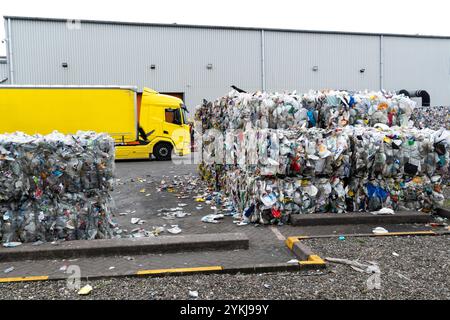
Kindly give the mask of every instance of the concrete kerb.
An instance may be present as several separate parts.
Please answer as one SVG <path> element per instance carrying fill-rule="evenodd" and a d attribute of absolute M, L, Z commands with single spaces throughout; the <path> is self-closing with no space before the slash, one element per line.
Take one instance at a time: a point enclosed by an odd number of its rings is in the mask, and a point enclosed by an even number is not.
<path fill-rule="evenodd" d="M 0 261 L 36 260 L 65 258 L 64 259 L 83 257 L 120 255 L 131 255 L 151 253 L 170 253 L 184 251 L 215 250 L 224 250 L 249 249 L 249 239 L 247 235 L 243 233 L 221 233 L 219 234 L 204 234 L 180 236 L 166 236 L 153 238 L 137 239 L 119 239 L 97 240 L 79 240 L 62 243 L 58 246 L 47 244 L 39 246 L 33 246 L 29 245 L 13 248 L 0 248 Z"/>
<path fill-rule="evenodd" d="M 355 234 L 339 234 L 308 236 L 296 236 L 288 238 L 289 241 L 292 242 L 303 240 L 312 239 L 329 238 L 350 237 L 391 237 L 395 236 L 399 237 L 404 236 L 437 236 L 446 235 L 450 234 L 450 231 L 433 231 L 423 231 L 391 232 L 380 234 L 369 233 Z"/>
<path fill-rule="evenodd" d="M 369 213 L 358 212 L 354 213 L 335 214 L 331 213 L 322 213 L 306 215 L 291 215 L 290 220 L 291 224 L 295 226 L 312 226 L 335 225 L 346 225 L 369 224 L 376 224 L 380 223 L 387 224 L 398 224 L 421 223 L 427 223 L 432 221 L 432 215 L 426 213 L 411 211 L 400 211 L 392 215 L 376 215 Z"/>
<path fill-rule="evenodd" d="M 179 276 L 191 274 L 200 274 L 223 273 L 231 274 L 242 273 L 248 274 L 253 273 L 279 272 L 292 271 L 301 271 L 300 264 L 284 263 L 263 263 L 261 264 L 252 264 L 229 266 L 205 266 L 157 269 L 132 271 L 112 274 L 96 274 L 81 276 L 81 280 L 89 280 L 113 278 L 126 277 L 144 277 Z M 85 244 L 93 245 L 94 249 L 87 254 L 102 251 L 101 255 L 117 254 L 117 249 L 123 254 L 132 254 L 138 251 L 147 250 L 154 252 L 155 248 L 148 248 L 147 246 L 155 244 L 155 240 L 161 240 L 162 237 L 145 242 L 139 241 L 132 241 L 122 248 L 118 248 L 116 243 L 112 245 L 113 250 L 109 250 L 109 242 L 102 241 L 81 243 L 76 240 L 62 248 L 54 247 L 49 249 L 56 249 L 56 254 L 54 250 L 43 250 L 39 247 L 25 248 L 11 248 L 7 249 L 3 248 L 0 251 L 0 257 L 6 257 L 6 254 L 14 253 L 9 259 L 14 258 L 24 258 L 29 259 L 39 255 L 39 260 L 49 256 L 53 257 L 58 256 L 65 258 L 76 256 L 84 256 Z M 246 234 L 237 234 L 222 234 L 194 235 L 196 242 L 195 249 L 201 249 L 205 250 L 205 246 L 199 247 L 198 242 L 214 239 L 216 243 L 220 243 L 220 247 L 215 245 L 209 247 L 224 250 L 224 241 L 233 240 L 231 248 L 248 249 L 249 245 L 249 241 Z M 66 280 L 68 276 L 61 274 L 50 274 L 48 275 L 18 276 L 4 278 L 0 278 L 0 283 L 22 282 L 29 281 L 47 281 Z M 182 243 L 178 240 L 184 240 L 192 236 L 174 236 L 165 238 L 170 239 L 170 244 L 179 246 L 177 251 L 183 250 Z M 130 253 L 130 250 L 125 250 L 125 248 L 130 249 L 130 245 L 138 245 L 145 246 Z M 76 250 L 69 256 L 65 254 L 69 250 Z M 168 246 L 161 246 L 165 249 Z M 8 259 L 1 259 L 6 262 Z"/>
<path fill-rule="evenodd" d="M 304 244 L 300 242 L 300 237 L 289 237 L 285 242 L 287 246 L 293 253 L 299 261 L 298 263 L 301 269 L 310 269 L 325 268 L 326 264 L 324 260 L 317 255 L 313 253 L 309 247 Z"/>
<path fill-rule="evenodd" d="M 403 232 L 393 232 L 382 234 L 347 234 L 335 235 L 301 236 L 296 236 L 287 238 L 286 242 L 285 242 L 287 246 L 299 260 L 299 264 L 301 267 L 305 267 L 322 268 L 326 267 L 326 262 L 319 256 L 313 253 L 311 249 L 308 246 L 301 242 L 301 240 L 313 239 L 326 238 L 336 238 L 344 236 L 347 237 L 372 237 L 407 236 L 439 236 L 446 235 L 450 234 L 450 230 L 448 231 L 425 231 Z"/>
<path fill-rule="evenodd" d="M 436 213 L 439 216 L 445 218 L 450 219 L 450 210 L 443 208 L 437 208 Z"/>

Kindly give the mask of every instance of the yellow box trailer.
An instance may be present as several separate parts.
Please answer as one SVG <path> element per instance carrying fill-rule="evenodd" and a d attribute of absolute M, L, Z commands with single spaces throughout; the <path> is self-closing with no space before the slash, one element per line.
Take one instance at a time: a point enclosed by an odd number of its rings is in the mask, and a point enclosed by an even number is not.
<path fill-rule="evenodd" d="M 108 133 L 116 142 L 116 159 L 134 159 L 147 158 L 153 154 L 158 160 L 169 160 L 173 152 L 182 155 L 190 153 L 190 128 L 187 123 L 186 110 L 182 100 L 171 96 L 161 94 L 149 88 L 144 88 L 139 104 L 137 97 L 137 88 L 122 86 L 23 86 L 5 85 L 0 87 L 0 133 L 9 133 L 20 131 L 29 134 L 48 134 L 55 130 L 67 134 L 72 134 L 80 130 L 89 130 Z"/>

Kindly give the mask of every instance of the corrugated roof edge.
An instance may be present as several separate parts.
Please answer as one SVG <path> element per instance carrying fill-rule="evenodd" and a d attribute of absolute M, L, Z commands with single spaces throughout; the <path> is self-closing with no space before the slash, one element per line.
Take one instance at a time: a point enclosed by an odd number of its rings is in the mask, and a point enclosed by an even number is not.
<path fill-rule="evenodd" d="M 101 24 L 113 24 L 122 25 L 143 26 L 166 27 L 213 29 L 238 30 L 257 31 L 263 30 L 266 31 L 282 32 L 305 33 L 330 34 L 345 35 L 370 36 L 402 37 L 413 38 L 449 39 L 450 39 L 450 35 L 448 36 L 408 34 L 372 33 L 341 31 L 306 30 L 296 29 L 290 29 L 255 27 L 218 26 L 206 25 L 171 24 L 155 23 L 133 22 L 115 21 L 99 20 L 77 19 L 50 18 L 38 17 L 9 16 L 3 16 L 4 19 L 43 21 L 60 22 L 72 21 L 74 20 L 86 23 Z"/>

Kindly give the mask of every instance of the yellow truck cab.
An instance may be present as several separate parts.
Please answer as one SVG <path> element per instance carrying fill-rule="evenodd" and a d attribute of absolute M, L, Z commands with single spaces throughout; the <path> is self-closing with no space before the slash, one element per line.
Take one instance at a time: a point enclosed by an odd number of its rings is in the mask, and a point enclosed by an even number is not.
<path fill-rule="evenodd" d="M 190 154 L 190 127 L 187 123 L 186 107 L 184 105 L 182 100 L 172 96 L 161 94 L 149 88 L 144 88 L 140 104 L 138 105 L 139 125 L 139 137 L 137 141 L 123 144 L 118 144 L 116 148 L 116 158 L 121 159 L 147 158 L 152 154 L 159 160 L 170 160 L 172 151 L 179 155 Z"/>
<path fill-rule="evenodd" d="M 80 130 L 102 132 L 108 133 L 115 141 L 117 159 L 148 159 L 152 154 L 159 160 L 170 160 L 172 153 L 183 155 L 190 153 L 190 127 L 187 123 L 186 108 L 181 99 L 167 95 L 160 94 L 152 89 L 144 88 L 141 99 L 138 99 L 137 87 L 113 86 L 59 86 L 1 85 L 0 90 L 0 133 L 9 133 L 20 131 L 29 134 L 47 134 L 56 130 L 65 134 L 72 134 Z"/>

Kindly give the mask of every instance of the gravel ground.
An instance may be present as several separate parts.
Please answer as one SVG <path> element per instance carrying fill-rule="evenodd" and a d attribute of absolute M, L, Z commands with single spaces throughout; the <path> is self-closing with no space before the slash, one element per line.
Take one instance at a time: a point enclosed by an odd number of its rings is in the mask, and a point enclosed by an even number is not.
<path fill-rule="evenodd" d="M 381 289 L 364 293 L 364 288 L 367 280 L 370 275 L 356 271 L 347 265 L 333 264 L 332 271 L 339 275 L 335 280 L 329 279 L 332 283 L 348 292 L 349 285 L 355 293 L 361 289 L 361 295 L 349 295 L 353 298 L 408 299 L 450 299 L 450 236 L 437 236 L 435 237 L 396 237 L 374 238 L 348 238 L 342 241 L 337 239 L 312 239 L 305 242 L 312 250 L 323 258 L 342 258 L 364 262 L 368 261 L 377 263 L 380 269 Z M 340 276 L 346 274 L 345 278 Z"/>
<path fill-rule="evenodd" d="M 174 277 L 148 278 L 118 278 L 89 281 L 94 289 L 89 296 L 78 296 L 75 290 L 67 290 L 65 281 L 4 284 L 0 284 L 0 299 L 189 299 L 189 290 L 199 291 L 199 299 L 374 299 L 450 299 L 450 236 L 433 237 L 365 238 L 349 238 L 343 241 L 336 239 L 316 239 L 307 241 L 314 251 L 323 257 L 343 258 L 376 261 L 381 269 L 381 289 L 368 290 L 366 282 L 370 275 L 356 271 L 346 265 L 331 264 L 324 270 L 293 273 L 276 273 L 241 275 L 198 275 Z M 398 253 L 398 257 L 394 256 L 393 252 Z M 84 280 L 82 285 L 88 284 Z"/>

